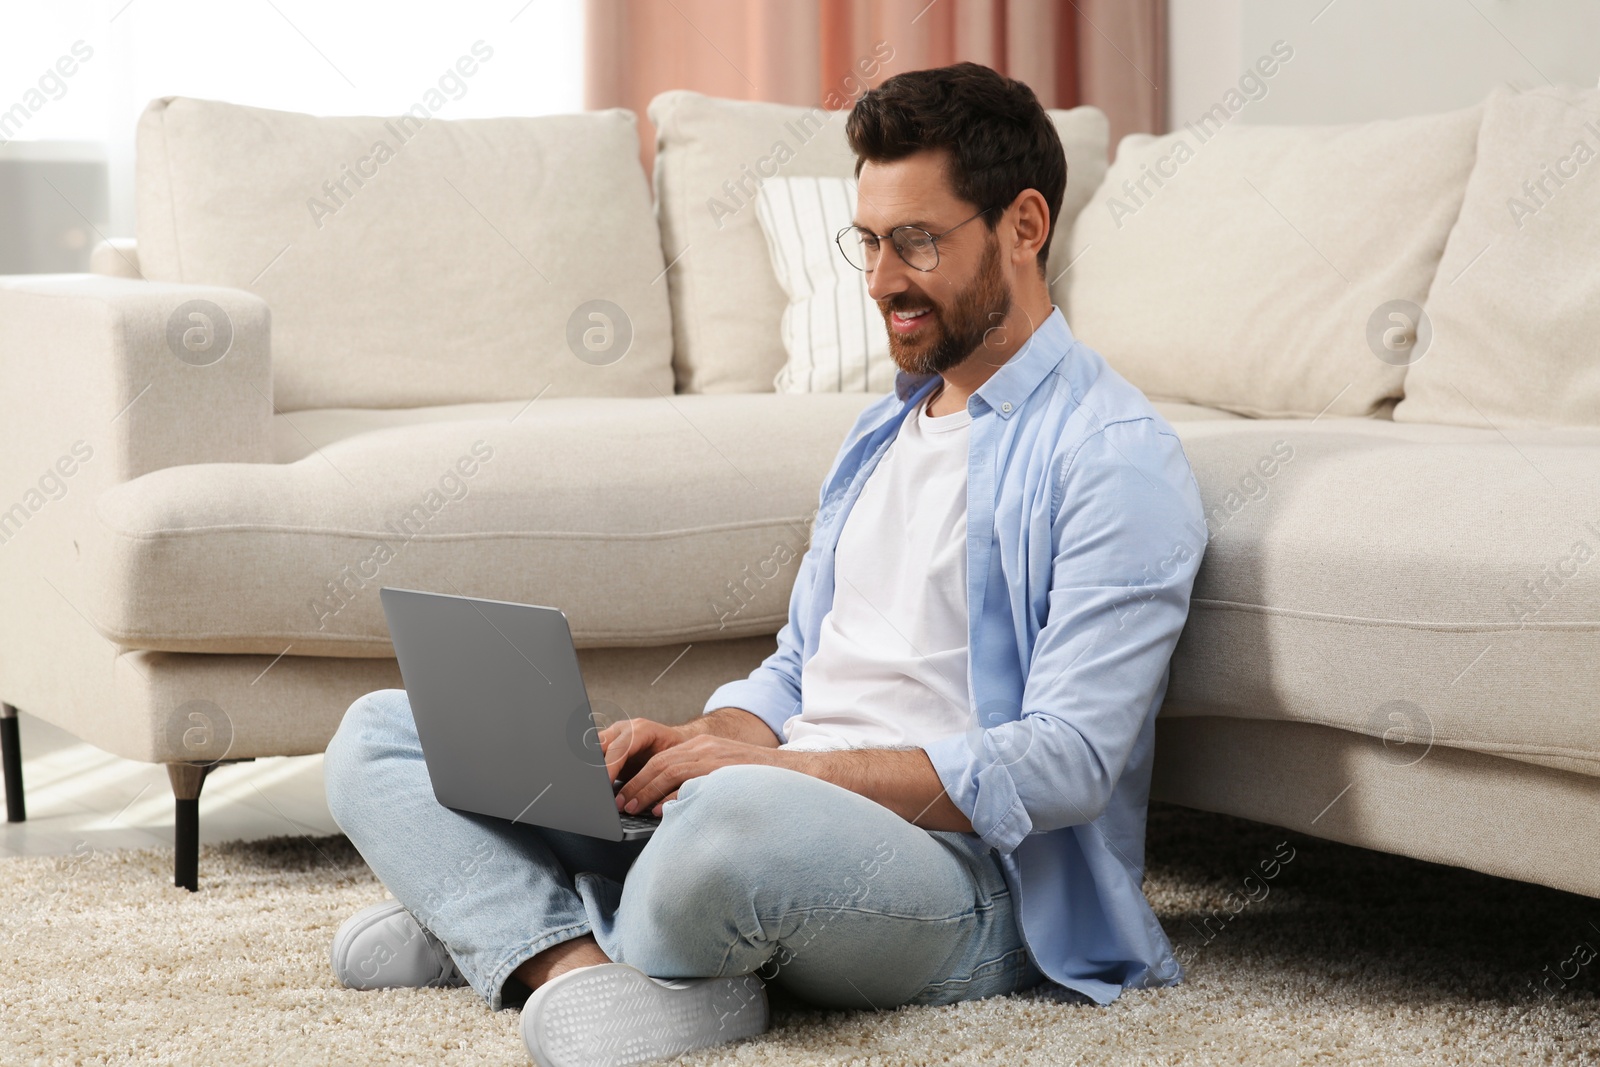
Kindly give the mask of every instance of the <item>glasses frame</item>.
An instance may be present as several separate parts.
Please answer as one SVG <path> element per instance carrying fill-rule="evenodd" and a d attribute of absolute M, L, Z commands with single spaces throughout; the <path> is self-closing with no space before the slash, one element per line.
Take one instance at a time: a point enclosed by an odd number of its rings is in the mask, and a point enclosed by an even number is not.
<path fill-rule="evenodd" d="M 842 242 L 844 237 L 853 231 L 858 231 L 864 236 L 871 236 L 880 243 L 879 254 L 881 258 L 881 243 L 887 239 L 897 255 L 908 268 L 925 273 L 937 270 L 940 260 L 939 241 L 964 225 L 992 211 L 994 207 L 986 207 L 970 217 L 938 234 L 934 234 L 923 228 L 907 224 L 896 227 L 887 234 L 878 234 L 854 224 L 842 228 L 835 236 L 835 242 L 846 262 L 864 273 L 871 273 L 876 267 L 857 266 L 846 251 Z M 922 234 L 928 238 L 933 248 L 934 260 L 933 265 L 923 268 L 910 263 L 901 247 L 898 236 L 904 232 Z M 862 254 L 866 255 L 865 246 Z"/>

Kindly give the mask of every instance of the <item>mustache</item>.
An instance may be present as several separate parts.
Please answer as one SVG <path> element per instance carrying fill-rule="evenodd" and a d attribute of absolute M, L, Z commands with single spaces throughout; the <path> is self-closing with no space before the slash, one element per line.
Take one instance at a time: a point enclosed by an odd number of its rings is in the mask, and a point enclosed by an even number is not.
<path fill-rule="evenodd" d="M 906 294 L 896 294 L 896 295 L 877 302 L 881 312 L 885 314 L 907 311 L 922 308 L 931 308 L 936 314 L 939 310 L 938 303 L 926 297 L 912 297 Z"/>

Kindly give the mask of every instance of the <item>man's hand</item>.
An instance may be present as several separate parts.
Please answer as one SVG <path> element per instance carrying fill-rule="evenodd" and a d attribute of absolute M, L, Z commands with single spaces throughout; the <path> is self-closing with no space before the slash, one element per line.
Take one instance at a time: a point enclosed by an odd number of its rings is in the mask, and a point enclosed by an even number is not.
<path fill-rule="evenodd" d="M 655 753 L 624 785 L 616 797 L 619 810 L 634 814 L 647 810 L 660 817 L 665 802 L 676 797 L 678 789 L 685 781 L 707 774 L 720 767 L 739 764 L 793 765 L 792 754 L 787 751 L 709 734 L 700 734 L 680 741 Z"/>
<path fill-rule="evenodd" d="M 613 782 L 630 777 L 653 756 L 682 742 L 687 737 L 677 729 L 647 718 L 629 718 L 614 723 L 601 730 L 598 736 L 604 754 L 608 779 Z"/>
<path fill-rule="evenodd" d="M 631 718 L 614 723 L 600 731 L 599 736 L 610 781 L 623 779 L 626 783 L 617 797 L 617 808 L 634 813 L 651 808 L 659 817 L 661 804 L 675 796 L 677 788 L 685 780 L 725 764 L 673 761 L 672 767 L 702 766 L 706 768 L 672 782 L 669 790 L 645 796 L 639 773 L 651 769 L 644 777 L 658 788 L 666 783 L 656 765 L 657 757 L 691 741 L 724 741 L 740 749 L 776 753 L 779 740 L 759 717 L 740 709 L 728 707 L 715 710 L 687 723 L 671 727 L 647 718 Z M 730 758 L 727 763 L 774 761 Z M 626 807 L 630 801 L 636 802 L 634 807 Z"/>
<path fill-rule="evenodd" d="M 738 764 L 759 764 L 785 767 L 830 782 L 874 800 L 914 824 L 930 830 L 973 831 L 969 819 L 950 801 L 927 754 L 919 749 L 812 752 L 780 749 L 778 738 L 763 720 L 743 709 L 720 708 L 689 723 L 671 727 L 642 717 L 617 722 L 601 731 L 600 738 L 611 779 L 627 778 L 616 798 L 618 810 L 636 814 L 647 810 L 660 817 L 664 803 L 674 798 L 683 782 L 721 767 Z"/>

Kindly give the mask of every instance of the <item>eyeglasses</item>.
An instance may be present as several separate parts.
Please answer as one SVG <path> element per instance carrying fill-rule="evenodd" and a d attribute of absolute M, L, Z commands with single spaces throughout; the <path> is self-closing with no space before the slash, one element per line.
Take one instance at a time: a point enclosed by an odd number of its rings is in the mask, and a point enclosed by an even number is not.
<path fill-rule="evenodd" d="M 875 269 L 881 252 L 881 242 L 886 237 L 891 241 L 896 252 L 909 267 L 924 272 L 935 270 L 939 262 L 938 241 L 960 227 L 989 212 L 992 208 L 986 208 L 939 234 L 933 234 L 919 227 L 904 225 L 895 228 L 887 235 L 879 235 L 856 225 L 844 227 L 836 236 L 836 243 L 846 260 L 858 270 L 869 271 Z"/>

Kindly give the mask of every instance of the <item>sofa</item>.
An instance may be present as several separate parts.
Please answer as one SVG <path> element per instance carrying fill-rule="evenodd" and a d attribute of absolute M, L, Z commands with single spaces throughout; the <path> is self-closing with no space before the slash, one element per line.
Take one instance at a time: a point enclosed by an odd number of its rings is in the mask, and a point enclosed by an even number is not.
<path fill-rule="evenodd" d="M 773 650 L 823 477 L 870 392 L 780 392 L 785 304 L 756 215 L 761 183 L 775 176 L 850 176 L 843 113 L 671 92 L 651 102 L 657 157 L 646 175 L 631 112 L 453 122 L 422 110 L 395 117 L 318 118 L 180 97 L 152 101 L 137 132 L 137 239 L 98 247 L 90 274 L 0 278 L 0 594 L 0 674 L 10 818 L 25 817 L 14 715 L 18 707 L 118 756 L 166 764 L 175 793 L 175 883 L 196 888 L 197 799 L 208 773 L 240 759 L 320 753 L 357 696 L 400 683 L 377 593 L 387 585 L 559 606 L 567 614 L 596 713 L 684 721 Z M 1052 294 L 1076 333 L 1145 393 L 1182 439 L 1206 502 L 1205 554 L 1160 719 L 1153 797 L 1356 844 L 1600 896 L 1600 565 L 1600 162 L 1600 93 L 1550 89 L 1494 95 L 1460 112 L 1330 128 L 1249 126 L 1227 102 L 1165 136 L 1131 135 L 1110 152 L 1104 116 L 1091 107 L 1052 112 L 1069 161 L 1069 186 L 1048 257 Z"/>

